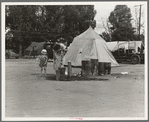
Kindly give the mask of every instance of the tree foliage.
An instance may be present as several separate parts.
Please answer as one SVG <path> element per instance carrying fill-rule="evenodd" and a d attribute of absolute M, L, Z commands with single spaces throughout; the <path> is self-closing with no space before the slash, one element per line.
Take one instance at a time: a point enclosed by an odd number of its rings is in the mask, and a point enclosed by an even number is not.
<path fill-rule="evenodd" d="M 38 39 L 34 33 L 33 38 L 32 37 L 33 32 L 34 32 L 37 25 L 39 25 L 35 23 L 39 23 L 36 14 L 38 10 L 38 6 L 31 6 L 23 5 L 20 5 L 16 6 L 6 6 L 6 28 L 10 28 L 12 35 L 13 33 L 13 38 L 10 40 L 12 41 L 6 40 L 6 43 L 9 42 L 7 43 L 11 42 L 11 44 L 5 44 L 8 45 L 13 45 L 14 48 L 19 48 L 19 52 L 21 56 L 22 53 L 22 45 L 29 44 L 32 38 L 37 39 Z"/>
<path fill-rule="evenodd" d="M 100 35 L 106 42 L 110 42 L 111 40 L 110 34 L 105 32 L 104 32 Z"/>
<path fill-rule="evenodd" d="M 46 20 L 44 25 L 45 29 L 44 30 L 48 31 L 51 35 L 52 36 L 53 34 L 53 38 L 57 38 L 61 37 L 68 38 L 68 41 L 71 37 L 72 38 L 86 30 L 91 24 L 92 21 L 93 25 L 92 27 L 95 27 L 96 22 L 94 21 L 94 17 L 96 13 L 95 9 L 94 11 L 94 6 L 76 5 L 63 5 L 65 6 L 60 5 L 58 6 L 44 6 L 46 13 Z"/>
<path fill-rule="evenodd" d="M 94 9 L 94 6 L 90 5 L 52 5 L 54 6 L 48 5 L 33 6 L 31 5 L 19 5 L 13 6 L 15 5 L 11 6 L 6 6 L 6 27 L 10 29 L 13 35 L 13 40 L 12 38 L 11 42 L 13 41 L 20 44 L 20 51 L 22 50 L 21 47 L 22 45 L 25 49 L 33 40 L 37 42 L 50 40 L 55 41 L 59 38 L 61 37 L 66 38 L 70 43 L 74 37 L 86 30 L 89 26 L 90 24 L 93 28 L 96 26 L 96 22 L 94 19 L 96 12 Z"/>
<path fill-rule="evenodd" d="M 112 27 L 110 28 L 112 32 L 112 41 L 122 41 L 133 40 L 134 32 L 134 28 L 132 27 L 131 20 L 132 20 L 131 17 L 132 17 L 131 13 L 130 8 L 129 8 L 125 5 L 119 5 L 115 6 L 115 7 L 114 11 L 111 12 L 109 18 L 109 22 L 111 23 Z"/>

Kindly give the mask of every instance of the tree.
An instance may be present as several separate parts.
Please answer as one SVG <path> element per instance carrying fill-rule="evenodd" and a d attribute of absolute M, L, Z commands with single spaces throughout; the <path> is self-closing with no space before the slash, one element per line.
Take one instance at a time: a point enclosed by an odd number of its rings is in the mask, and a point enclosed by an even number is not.
<path fill-rule="evenodd" d="M 111 40 L 110 34 L 106 33 L 107 32 L 102 32 L 102 34 L 100 35 L 106 42 L 110 42 Z"/>
<path fill-rule="evenodd" d="M 133 35 L 135 31 L 133 30 L 136 29 L 132 27 L 131 20 L 132 20 L 131 17 L 132 17 L 131 13 L 130 8 L 129 8 L 125 5 L 117 5 L 114 10 L 114 11 L 111 12 L 109 18 L 109 22 L 111 23 L 112 27 L 110 27 L 110 28 L 112 32 L 112 41 L 124 41 L 133 40 Z"/>
<path fill-rule="evenodd" d="M 17 43 L 19 43 L 19 53 L 21 57 L 22 53 L 22 46 L 24 42 L 25 44 L 25 41 L 30 40 L 30 36 L 32 35 L 32 31 L 33 33 L 36 29 L 38 24 L 37 25 L 38 21 L 37 16 L 36 14 L 39 8 L 39 6 L 31 6 L 23 5 L 20 5 L 16 6 L 6 6 L 6 25 L 7 29 L 9 27 L 11 32 L 13 33 L 13 39 L 17 46 Z M 33 35 L 35 35 L 34 33 Z M 35 38 L 37 38 L 36 36 Z"/>
<path fill-rule="evenodd" d="M 110 24 L 108 19 L 102 20 L 104 19 L 101 19 L 102 23 L 102 27 L 104 28 L 104 32 L 101 32 L 103 33 L 99 36 L 103 36 L 102 37 L 105 41 L 110 42 L 111 40 L 111 33 L 112 33 L 110 28 Z"/>
<path fill-rule="evenodd" d="M 17 46 L 18 42 L 19 44 L 19 51 L 20 57 L 22 54 L 22 46 L 25 47 L 31 43 L 33 41 L 39 42 L 40 41 L 45 41 L 49 40 L 56 41 L 58 37 L 59 38 L 62 37 L 66 38 L 69 42 L 70 43 L 74 37 L 86 30 L 89 26 L 90 24 L 93 28 L 96 26 L 96 22 L 94 19 L 96 12 L 93 5 L 52 5 L 54 6 L 48 5 L 41 5 L 37 6 L 27 5 L 19 5 L 15 6 L 6 6 L 6 27 L 10 28 L 10 32 L 11 31 L 13 35 L 12 39 L 13 38 L 11 42 L 15 42 Z"/>
<path fill-rule="evenodd" d="M 68 37 L 68 41 L 71 37 L 72 38 L 86 30 L 89 26 L 90 24 L 93 28 L 96 26 L 96 22 L 94 19 L 96 12 L 94 9 L 94 6 L 90 5 L 60 5 L 58 6 L 43 6 L 45 7 L 46 15 L 46 22 L 45 26 L 49 33 L 50 33 L 53 35 L 57 35 L 57 39 L 58 38 L 62 36 L 63 37 Z"/>

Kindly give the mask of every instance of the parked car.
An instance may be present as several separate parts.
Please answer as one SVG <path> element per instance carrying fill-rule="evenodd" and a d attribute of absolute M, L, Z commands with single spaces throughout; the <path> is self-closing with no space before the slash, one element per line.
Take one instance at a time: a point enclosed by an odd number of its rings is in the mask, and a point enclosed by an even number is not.
<path fill-rule="evenodd" d="M 19 58 L 19 54 L 15 53 L 17 52 L 12 49 L 6 49 L 5 54 L 5 58 L 8 59 L 13 58 L 18 59 Z"/>
<path fill-rule="evenodd" d="M 116 41 L 114 42 L 107 42 L 107 45 L 109 49 L 112 53 L 116 60 L 120 63 L 124 61 L 128 61 L 134 64 L 137 64 L 144 63 L 144 46 L 142 42 L 143 41 Z"/>
<path fill-rule="evenodd" d="M 144 63 L 144 53 L 134 53 L 133 49 L 126 50 L 126 52 L 122 49 L 121 48 L 113 52 L 112 53 L 116 60 L 120 63 L 124 61 L 129 61 L 133 63 L 134 64 Z"/>

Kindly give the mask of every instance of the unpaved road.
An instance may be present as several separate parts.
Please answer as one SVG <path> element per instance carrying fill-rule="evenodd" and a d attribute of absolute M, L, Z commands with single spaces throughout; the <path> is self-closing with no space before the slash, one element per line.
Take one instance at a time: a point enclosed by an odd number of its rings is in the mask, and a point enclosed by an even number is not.
<path fill-rule="evenodd" d="M 104 78 L 99 80 L 86 80 L 64 81 L 55 81 L 54 72 L 52 64 L 48 63 L 47 73 L 48 73 L 47 77 L 39 77 L 40 69 L 33 59 L 7 59 L 5 65 L 6 69 L 5 94 L 5 113 L 6 117 L 144 117 L 144 86 L 145 82 L 144 77 L 144 64 L 133 65 L 131 64 L 119 64 L 122 66 L 112 68 L 111 75 L 112 76 L 106 77 L 109 80 L 104 80 Z M 78 72 L 78 69 L 73 69 L 73 73 Z M 125 75 L 120 74 L 122 72 L 129 72 Z"/>

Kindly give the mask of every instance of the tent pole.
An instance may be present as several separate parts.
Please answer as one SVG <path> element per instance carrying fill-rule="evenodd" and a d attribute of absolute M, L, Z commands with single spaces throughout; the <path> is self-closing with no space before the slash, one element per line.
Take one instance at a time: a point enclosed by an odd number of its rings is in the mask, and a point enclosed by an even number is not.
<path fill-rule="evenodd" d="M 35 53 L 34 48 L 37 46 L 33 46 L 33 56 L 35 59 Z"/>
<path fill-rule="evenodd" d="M 118 44 L 118 56 L 120 56 L 119 53 L 119 41 L 117 42 Z"/>
<path fill-rule="evenodd" d="M 32 50 L 30 50 L 29 57 L 31 54 Z M 31 47 L 32 47 L 32 46 L 31 45 Z"/>
<path fill-rule="evenodd" d="M 129 54 L 129 40 L 128 42 L 128 56 Z"/>
<path fill-rule="evenodd" d="M 35 59 L 35 55 L 34 48 L 36 46 L 33 46 L 33 56 Z"/>
<path fill-rule="evenodd" d="M 69 79 L 72 75 L 72 70 L 71 63 L 72 62 L 68 61 L 68 77 Z"/>

